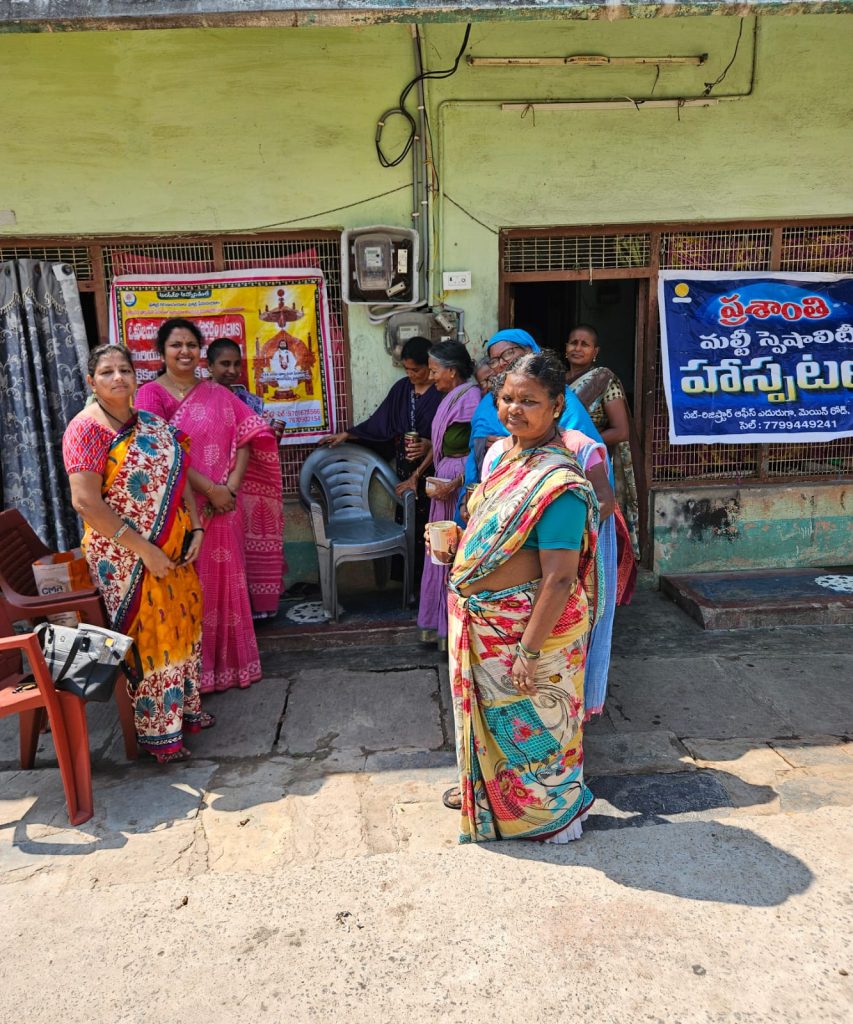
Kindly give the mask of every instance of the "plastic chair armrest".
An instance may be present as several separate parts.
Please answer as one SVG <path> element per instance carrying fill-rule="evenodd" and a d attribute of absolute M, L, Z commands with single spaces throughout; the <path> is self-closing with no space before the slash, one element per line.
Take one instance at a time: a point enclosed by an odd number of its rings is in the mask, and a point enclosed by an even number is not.
<path fill-rule="evenodd" d="M 35 634 L 31 632 L 30 633 L 16 634 L 12 636 L 4 637 L 0 638 L 0 651 L 17 649 L 24 650 L 28 655 L 31 648 L 30 639 L 35 638 Z M 36 647 L 41 651 L 36 640 Z"/>
<path fill-rule="evenodd" d="M 416 501 L 415 493 L 409 489 L 402 497 L 401 501 L 404 511 L 404 529 L 407 534 L 410 532 L 414 533 L 415 527 Z"/>
<path fill-rule="evenodd" d="M 309 506 L 312 528 L 316 545 L 322 547 L 326 548 L 330 546 L 326 531 L 326 526 L 322 508 L 317 502 L 311 501 Z"/>
<path fill-rule="evenodd" d="M 35 633 L 29 632 L 0 638 L 0 651 L 19 649 L 26 655 L 33 678 L 40 692 L 47 695 L 46 700 L 47 705 L 52 708 L 55 692 L 55 684 L 50 674 L 39 642 Z"/>

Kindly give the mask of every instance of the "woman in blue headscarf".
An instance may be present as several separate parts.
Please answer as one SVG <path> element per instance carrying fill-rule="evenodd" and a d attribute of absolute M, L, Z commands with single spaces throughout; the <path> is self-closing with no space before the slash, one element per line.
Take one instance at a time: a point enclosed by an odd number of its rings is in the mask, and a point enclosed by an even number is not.
<path fill-rule="evenodd" d="M 604 565 L 605 587 L 605 607 L 591 634 L 588 650 L 584 689 L 585 703 L 585 717 L 600 713 L 605 700 L 609 667 L 613 621 L 616 602 L 617 567 L 616 562 L 616 536 L 613 515 L 602 522 L 599 539 Z M 464 484 L 457 512 L 459 522 L 467 487 L 479 483 L 486 450 L 498 439 L 508 436 L 508 431 L 500 421 L 493 395 L 487 392 L 478 405 L 471 421 L 471 432 Z M 497 331 L 485 344 L 486 355 L 495 374 L 504 373 L 520 358 L 530 352 L 540 352 L 540 347 L 527 331 L 517 328 Z M 568 385 L 565 390 L 565 408 L 559 420 L 559 429 L 578 431 L 601 445 L 602 440 L 586 409 Z M 608 463 L 608 474 L 612 481 L 612 470 Z"/>

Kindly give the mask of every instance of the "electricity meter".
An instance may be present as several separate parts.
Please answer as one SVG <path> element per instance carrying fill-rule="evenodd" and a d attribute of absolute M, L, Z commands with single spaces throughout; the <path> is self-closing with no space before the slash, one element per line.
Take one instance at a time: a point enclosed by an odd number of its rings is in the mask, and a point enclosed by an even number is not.
<path fill-rule="evenodd" d="M 406 341 L 413 337 L 422 337 L 434 344 L 446 340 L 462 340 L 462 327 L 460 323 L 460 311 L 440 307 L 432 310 L 398 312 L 392 315 L 385 321 L 385 342 L 386 350 L 392 357 L 395 363 L 399 363 L 400 352 Z"/>
<path fill-rule="evenodd" d="M 398 304 L 412 305 L 418 303 L 418 234 L 415 230 L 385 226 L 374 226 L 344 231 L 342 237 L 342 288 L 343 300 L 348 303 L 377 305 Z"/>
<path fill-rule="evenodd" d="M 363 293 L 381 291 L 386 292 L 393 284 L 394 269 L 392 265 L 393 253 L 393 245 L 389 236 L 380 234 L 357 236 L 353 244 L 355 278 L 358 289 Z"/>

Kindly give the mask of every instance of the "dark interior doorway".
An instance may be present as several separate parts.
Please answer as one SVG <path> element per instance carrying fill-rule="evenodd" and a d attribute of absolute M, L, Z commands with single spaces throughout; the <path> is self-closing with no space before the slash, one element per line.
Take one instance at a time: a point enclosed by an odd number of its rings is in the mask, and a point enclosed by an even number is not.
<path fill-rule="evenodd" d="M 552 281 L 511 284 L 511 312 L 512 325 L 528 330 L 541 346 L 553 349 L 563 358 L 565 343 L 572 328 L 580 323 L 590 324 L 598 331 L 601 349 L 598 362 L 613 370 L 623 383 L 630 407 L 634 409 L 635 356 L 637 325 L 637 302 L 639 281 L 630 279 L 610 279 L 591 282 L 569 281 Z"/>
<path fill-rule="evenodd" d="M 80 296 L 82 310 L 89 348 L 93 350 L 99 343 L 99 336 L 95 296 L 93 292 L 81 291 Z"/>

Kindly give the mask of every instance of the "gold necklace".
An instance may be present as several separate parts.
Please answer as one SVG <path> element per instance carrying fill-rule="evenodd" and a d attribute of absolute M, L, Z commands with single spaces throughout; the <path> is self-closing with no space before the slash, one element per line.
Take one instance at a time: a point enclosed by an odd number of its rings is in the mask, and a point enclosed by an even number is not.
<path fill-rule="evenodd" d="M 199 382 L 195 378 L 192 383 L 184 387 L 174 379 L 170 371 L 165 371 L 170 384 L 178 393 L 181 400 L 183 400 L 192 388 Z"/>

